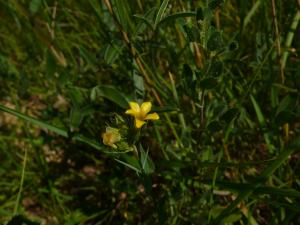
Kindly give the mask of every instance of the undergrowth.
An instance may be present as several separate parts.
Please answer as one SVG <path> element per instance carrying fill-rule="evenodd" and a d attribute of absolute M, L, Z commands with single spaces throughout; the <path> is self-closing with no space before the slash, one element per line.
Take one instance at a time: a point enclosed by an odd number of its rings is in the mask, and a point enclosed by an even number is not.
<path fill-rule="evenodd" d="M 0 0 L 0 196 L 0 223 L 9 225 L 34 224 L 175 224 L 300 224 L 300 153 L 300 93 L 300 28 L 300 1 L 264 0 L 243 1 L 221 0 L 186 1 L 182 0 L 85 0 L 71 1 L 29 0 Z"/>

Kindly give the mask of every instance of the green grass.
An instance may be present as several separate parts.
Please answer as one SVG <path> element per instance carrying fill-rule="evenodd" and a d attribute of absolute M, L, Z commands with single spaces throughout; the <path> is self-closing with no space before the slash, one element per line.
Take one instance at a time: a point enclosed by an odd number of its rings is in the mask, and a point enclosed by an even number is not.
<path fill-rule="evenodd" d="M 300 41 L 300 5 L 295 1 L 235 1 L 209 0 L 205 1 L 123 0 L 50 1 L 46 0 L 10 1 L 0 0 L 0 220 L 0 224 L 57 224 L 61 225 L 94 224 L 242 224 L 299 224 L 300 194 L 299 160 L 300 140 Z M 135 128 L 135 118 L 125 113 L 132 101 L 139 103 L 150 101 L 152 105 L 151 112 L 159 114 L 160 120 L 150 120 L 140 129 Z M 136 119 L 145 118 L 144 114 Z"/>

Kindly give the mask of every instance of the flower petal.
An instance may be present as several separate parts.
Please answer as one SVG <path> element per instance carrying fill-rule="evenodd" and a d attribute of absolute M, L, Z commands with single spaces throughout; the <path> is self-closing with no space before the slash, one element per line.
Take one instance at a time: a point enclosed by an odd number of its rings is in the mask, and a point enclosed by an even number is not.
<path fill-rule="evenodd" d="M 125 114 L 131 115 L 135 117 L 139 115 L 139 113 L 131 109 L 129 109 L 125 111 Z"/>
<path fill-rule="evenodd" d="M 137 119 L 135 119 L 135 124 L 136 128 L 140 128 L 146 123 L 144 121 Z"/>
<path fill-rule="evenodd" d="M 150 113 L 152 114 L 148 114 L 145 118 L 145 120 L 158 120 L 159 119 L 159 115 L 156 113 Z"/>
<path fill-rule="evenodd" d="M 127 110 L 126 109 L 125 114 L 131 115 L 135 117 L 139 117 L 140 115 L 140 105 L 139 107 L 138 103 L 134 102 L 129 102 L 130 107 L 131 108 Z"/>
<path fill-rule="evenodd" d="M 103 140 L 103 144 L 106 145 L 110 146 L 111 141 L 110 143 L 111 136 L 110 138 L 111 135 L 108 133 L 103 133 L 102 136 Z"/>
<path fill-rule="evenodd" d="M 120 141 L 121 140 L 121 136 L 119 132 L 118 133 L 118 129 L 110 127 L 107 127 L 106 130 L 106 132 L 101 135 L 103 140 L 103 144 L 114 148 L 116 148 L 118 147 L 114 144 Z"/>
<path fill-rule="evenodd" d="M 136 112 L 140 112 L 140 107 L 138 103 L 136 102 L 129 102 L 130 108 L 134 111 Z"/>
<path fill-rule="evenodd" d="M 152 106 L 151 102 L 144 102 L 143 104 L 142 102 L 141 109 L 141 113 L 143 116 L 144 118 L 150 111 Z"/>

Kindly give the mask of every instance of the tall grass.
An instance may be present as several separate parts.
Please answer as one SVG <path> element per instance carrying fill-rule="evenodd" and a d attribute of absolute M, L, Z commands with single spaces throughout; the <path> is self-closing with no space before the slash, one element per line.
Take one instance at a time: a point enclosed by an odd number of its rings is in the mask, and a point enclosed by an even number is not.
<path fill-rule="evenodd" d="M 297 1 L 233 1 L 211 0 L 207 1 L 125 0 L 49 1 L 45 0 L 9 1 L 0 0 L 0 177 L 0 224 L 11 224 L 230 224 L 300 224 L 299 155 L 300 81 L 299 36 L 300 7 Z"/>

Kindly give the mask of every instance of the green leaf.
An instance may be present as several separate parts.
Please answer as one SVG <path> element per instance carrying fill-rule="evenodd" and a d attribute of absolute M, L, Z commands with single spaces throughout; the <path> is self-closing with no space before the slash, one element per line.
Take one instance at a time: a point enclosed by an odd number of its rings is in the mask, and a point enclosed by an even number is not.
<path fill-rule="evenodd" d="M 140 159 L 140 163 L 142 166 L 143 172 L 146 174 L 150 174 L 154 172 L 155 168 L 153 161 L 151 159 L 148 154 L 148 149 L 146 153 L 140 144 L 140 154 L 141 152 Z"/>
<path fill-rule="evenodd" d="M 137 173 L 141 173 L 141 168 L 138 161 L 135 157 L 127 155 L 123 155 L 123 158 L 126 162 L 116 159 L 115 160 L 120 163 L 129 168 L 137 172 Z"/>
<path fill-rule="evenodd" d="M 298 92 L 298 89 L 296 89 L 283 85 L 279 83 L 276 83 L 272 84 L 272 85 L 281 89 L 287 92 L 296 93 Z"/>
<path fill-rule="evenodd" d="M 114 63 L 120 56 L 121 55 L 123 50 L 125 46 L 125 44 L 121 42 L 113 40 L 110 44 L 106 45 L 102 51 L 104 51 L 104 59 L 106 63 L 110 65 Z"/>
<path fill-rule="evenodd" d="M 78 87 L 73 86 L 69 86 L 67 90 L 67 93 L 71 100 L 73 107 L 79 108 L 83 106 L 86 102 L 84 94 L 84 90 Z"/>
<path fill-rule="evenodd" d="M 83 114 L 82 116 L 80 108 L 73 107 L 71 110 L 70 115 L 70 120 L 71 128 L 78 128 L 81 123 L 83 119 Z"/>
<path fill-rule="evenodd" d="M 79 49 L 80 56 L 84 59 L 86 63 L 92 66 L 93 65 L 97 63 L 97 60 L 94 53 L 93 55 L 93 52 L 91 52 L 84 47 L 82 46 L 80 46 Z"/>
<path fill-rule="evenodd" d="M 265 119 L 260 107 L 254 97 L 251 94 L 250 98 L 251 100 L 256 113 L 258 121 L 259 121 L 260 126 L 265 127 L 266 124 Z"/>
<path fill-rule="evenodd" d="M 232 214 L 225 218 L 224 218 L 220 224 L 233 224 L 238 221 L 241 220 L 241 219 L 243 215 L 240 213 L 234 213 L 236 214 Z"/>
<path fill-rule="evenodd" d="M 226 181 L 216 181 L 216 186 L 222 188 L 228 189 L 238 193 L 242 192 L 242 191 L 254 189 L 254 194 L 262 195 L 264 194 L 268 194 L 276 196 L 291 197 L 300 198 L 300 192 L 294 189 L 290 188 L 284 188 L 270 187 L 266 186 L 256 187 L 256 184 L 250 183 L 237 183 Z"/>
<path fill-rule="evenodd" d="M 256 189 L 255 189 L 254 193 L 257 194 L 268 194 L 276 196 L 281 196 L 286 198 L 287 197 L 296 198 L 300 199 L 300 192 L 296 190 L 289 188 L 285 188 L 267 187 L 260 187 Z"/>
<path fill-rule="evenodd" d="M 289 96 L 291 95 L 288 95 L 284 97 L 279 104 L 279 105 L 276 111 L 275 115 L 278 116 L 279 113 L 283 111 L 287 111 L 289 107 L 291 107 L 292 106 L 294 102 L 293 102 L 291 97 Z"/>
<path fill-rule="evenodd" d="M 196 85 L 194 73 L 190 66 L 188 64 L 184 64 L 183 69 L 182 78 L 181 80 L 183 84 L 184 89 L 189 95 L 193 95 L 195 91 L 196 87 Z"/>
<path fill-rule="evenodd" d="M 129 102 L 123 93 L 119 92 L 115 87 L 106 85 L 100 85 L 93 88 L 92 89 L 90 95 L 91 100 L 94 101 L 99 97 L 102 97 L 107 99 L 115 103 L 120 106 L 120 107 L 125 109 L 128 108 Z"/>
<path fill-rule="evenodd" d="M 159 9 L 155 19 L 154 27 L 156 28 L 158 24 L 162 19 L 164 15 L 166 9 L 168 5 L 169 0 L 164 0 Z"/>
<path fill-rule="evenodd" d="M 216 31 L 214 31 L 210 36 L 207 43 L 207 49 L 210 51 L 214 51 L 218 50 L 223 47 L 222 40 L 222 36 L 220 32 Z"/>
<path fill-rule="evenodd" d="M 277 169 L 295 152 L 300 150 L 300 137 L 297 137 L 286 149 L 281 152 L 280 153 L 274 161 L 269 165 L 267 167 L 258 177 L 255 187 L 248 190 L 246 190 L 240 193 L 236 199 L 228 206 L 222 212 L 211 224 L 215 225 L 220 224 L 221 221 L 232 213 L 234 209 L 238 206 L 240 202 L 251 195 L 256 189 L 257 188 L 261 187 L 262 183 L 272 175 L 276 169 Z"/>
<path fill-rule="evenodd" d="M 188 41 L 191 42 L 198 42 L 200 37 L 200 34 L 198 28 L 194 27 L 196 26 L 189 27 L 188 25 L 184 25 L 183 28 L 186 33 Z"/>
<path fill-rule="evenodd" d="M 143 32 L 146 28 L 146 26 L 148 26 L 153 30 L 154 30 L 154 26 L 153 21 L 156 10 L 156 8 L 154 7 L 149 10 L 143 15 L 133 15 L 133 17 L 139 19 L 140 21 L 137 25 L 133 37 L 135 37 L 139 34 Z"/>
<path fill-rule="evenodd" d="M 0 110 L 6 112 L 19 118 L 29 122 L 40 127 L 48 130 L 64 137 L 68 137 L 68 132 L 64 129 L 54 126 L 42 121 L 26 115 L 16 111 L 12 109 L 10 109 L 0 104 Z M 81 135 L 77 134 L 75 134 L 72 138 L 75 140 L 85 143 L 96 149 L 109 154 L 114 154 L 114 152 L 106 151 L 104 151 L 104 147 L 97 142 Z"/>
<path fill-rule="evenodd" d="M 39 9 L 42 2 L 42 0 L 31 0 L 30 4 L 29 5 L 29 9 L 32 14 L 38 13 L 37 12 Z"/>
<path fill-rule="evenodd" d="M 70 123 L 72 128 L 78 128 L 82 122 L 84 118 L 85 117 L 93 113 L 94 111 L 93 107 L 89 105 L 81 108 L 74 107 L 71 109 L 70 118 Z"/>
<path fill-rule="evenodd" d="M 12 109 L 10 109 L 0 104 L 0 110 L 8 113 L 17 117 L 25 120 L 35 125 L 37 125 L 48 130 L 58 134 L 65 137 L 68 137 L 67 133 L 68 132 L 62 129 L 51 125 L 47 123 L 29 116 L 26 115 L 16 111 Z"/>
<path fill-rule="evenodd" d="M 131 29 L 133 25 L 130 16 L 131 16 L 131 12 L 130 7 L 128 3 L 128 1 L 120 0 L 114 0 L 114 4 L 115 8 L 114 12 L 115 12 L 119 21 L 119 22 L 124 30 L 127 31 L 129 31 L 130 27 Z"/>
<path fill-rule="evenodd" d="M 151 21 L 148 20 L 148 19 L 141 15 L 133 15 L 134 18 L 136 18 L 140 20 L 150 28 L 152 29 L 150 30 L 154 30 L 154 26 L 152 25 Z"/>
<path fill-rule="evenodd" d="M 260 107 L 255 99 L 251 94 L 250 97 L 251 100 L 256 113 L 259 124 L 261 128 L 265 128 L 266 127 L 266 123 L 265 118 L 262 112 Z M 266 143 L 268 147 L 268 150 L 272 153 L 274 151 L 274 147 L 271 143 L 271 138 L 270 134 L 265 132 L 264 134 L 264 138 Z"/>
<path fill-rule="evenodd" d="M 157 27 L 158 27 L 164 23 L 171 22 L 175 22 L 174 20 L 178 19 L 179 18 L 192 17 L 196 16 L 196 13 L 194 12 L 177 12 L 179 13 L 175 13 L 167 16 L 160 21 L 157 25 Z"/>
<path fill-rule="evenodd" d="M 143 100 L 144 98 L 145 92 L 144 81 L 143 76 L 139 75 L 134 69 L 133 74 L 133 81 L 135 89 L 135 91 L 138 101 L 139 99 Z"/>
<path fill-rule="evenodd" d="M 243 26 L 244 30 L 245 28 L 250 22 L 252 18 L 255 14 L 258 11 L 259 7 L 263 2 L 262 0 L 259 0 L 255 2 L 250 10 L 248 10 L 248 12 L 244 19 Z"/>

